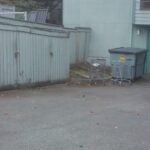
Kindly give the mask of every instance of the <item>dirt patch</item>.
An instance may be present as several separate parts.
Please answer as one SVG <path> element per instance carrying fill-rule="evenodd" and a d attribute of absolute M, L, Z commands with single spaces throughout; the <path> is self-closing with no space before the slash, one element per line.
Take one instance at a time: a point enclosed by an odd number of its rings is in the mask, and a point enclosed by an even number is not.
<path fill-rule="evenodd" d="M 83 85 L 88 85 L 88 86 L 92 84 L 96 85 L 103 84 L 104 84 L 103 82 L 105 79 L 105 83 L 109 82 L 111 78 L 111 67 L 107 66 L 105 68 L 105 75 L 101 76 L 98 77 L 102 79 L 96 80 L 96 78 L 93 82 L 91 79 L 91 65 L 86 63 L 82 63 L 82 64 L 73 65 L 71 66 L 70 75 L 70 83 L 68 84 Z"/>

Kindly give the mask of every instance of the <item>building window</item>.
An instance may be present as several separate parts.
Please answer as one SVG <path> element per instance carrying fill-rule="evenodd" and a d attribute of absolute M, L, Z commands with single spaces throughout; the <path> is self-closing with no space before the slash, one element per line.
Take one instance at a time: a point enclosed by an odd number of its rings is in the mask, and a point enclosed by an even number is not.
<path fill-rule="evenodd" d="M 150 0 L 140 0 L 140 9 L 143 10 L 150 10 Z"/>

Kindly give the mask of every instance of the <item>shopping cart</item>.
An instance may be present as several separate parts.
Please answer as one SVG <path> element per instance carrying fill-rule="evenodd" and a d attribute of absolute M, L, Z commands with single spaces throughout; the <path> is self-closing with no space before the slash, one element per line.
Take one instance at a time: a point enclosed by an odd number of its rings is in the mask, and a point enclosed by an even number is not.
<path fill-rule="evenodd" d="M 90 84 L 94 83 L 95 85 L 98 81 L 102 81 L 103 85 L 105 85 L 105 82 L 108 77 L 108 75 L 106 75 L 106 58 L 102 57 L 99 58 L 95 57 L 89 57 L 87 61 L 90 66 L 89 69 L 89 74 Z"/>
<path fill-rule="evenodd" d="M 133 71 L 134 67 L 132 67 L 132 66 L 125 63 L 117 62 L 113 64 L 112 69 L 112 83 L 115 84 L 119 84 L 121 87 L 124 83 L 128 83 L 130 85 L 132 84 L 133 78 Z"/>

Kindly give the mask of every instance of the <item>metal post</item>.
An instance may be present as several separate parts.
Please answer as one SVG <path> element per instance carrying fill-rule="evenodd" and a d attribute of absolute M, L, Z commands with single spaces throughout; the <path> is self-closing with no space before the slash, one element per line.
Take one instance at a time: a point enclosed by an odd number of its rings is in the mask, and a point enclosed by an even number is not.
<path fill-rule="evenodd" d="M 27 12 L 24 12 L 25 21 L 27 21 Z"/>

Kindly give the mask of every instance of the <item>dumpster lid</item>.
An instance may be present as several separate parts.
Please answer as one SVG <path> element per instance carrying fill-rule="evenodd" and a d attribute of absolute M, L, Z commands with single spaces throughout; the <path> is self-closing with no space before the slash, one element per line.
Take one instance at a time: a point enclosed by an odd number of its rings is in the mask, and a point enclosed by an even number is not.
<path fill-rule="evenodd" d="M 122 47 L 118 48 L 112 49 L 109 50 L 110 53 L 118 53 L 131 54 L 136 54 L 146 52 L 146 49 L 136 48 Z"/>

